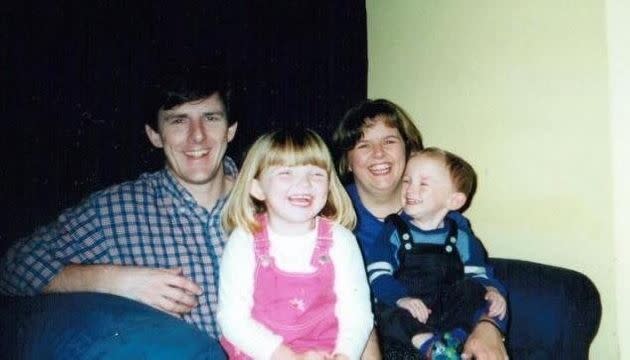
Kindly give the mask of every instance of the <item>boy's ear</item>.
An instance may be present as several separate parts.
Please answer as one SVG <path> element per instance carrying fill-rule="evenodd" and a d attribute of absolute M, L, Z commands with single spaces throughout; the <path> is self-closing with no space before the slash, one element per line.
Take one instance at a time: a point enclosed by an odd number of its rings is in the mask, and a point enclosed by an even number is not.
<path fill-rule="evenodd" d="M 157 148 L 161 148 L 163 147 L 163 143 L 161 137 L 161 135 L 150 126 L 147 124 L 145 124 L 145 131 L 149 140 L 153 146 Z"/>
<path fill-rule="evenodd" d="M 264 201 L 265 199 L 265 195 L 262 189 L 258 180 L 257 179 L 253 179 L 249 192 L 251 196 L 260 201 Z"/>
<path fill-rule="evenodd" d="M 465 194 L 461 192 L 454 192 L 450 197 L 448 203 L 449 210 L 451 210 L 455 211 L 461 209 L 465 204 L 467 200 L 467 198 Z"/>

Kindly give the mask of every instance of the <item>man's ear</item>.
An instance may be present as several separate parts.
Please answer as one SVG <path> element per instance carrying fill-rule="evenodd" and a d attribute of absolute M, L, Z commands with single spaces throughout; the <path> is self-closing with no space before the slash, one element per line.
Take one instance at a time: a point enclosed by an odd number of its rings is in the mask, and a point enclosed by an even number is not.
<path fill-rule="evenodd" d="M 157 148 L 161 148 L 163 147 L 163 143 L 161 137 L 161 135 L 157 132 L 150 126 L 147 124 L 145 124 L 145 131 L 149 140 L 153 146 Z"/>
<path fill-rule="evenodd" d="M 251 196 L 260 201 L 264 201 L 266 197 L 265 196 L 264 192 L 261 187 L 259 182 L 257 179 L 253 179 L 249 192 Z"/>
<path fill-rule="evenodd" d="M 231 142 L 231 141 L 234 137 L 236 132 L 238 123 L 236 122 L 229 126 L 228 129 L 227 138 L 227 142 Z"/>
<path fill-rule="evenodd" d="M 452 194 L 451 195 L 448 202 L 448 206 L 449 210 L 458 210 L 462 208 L 465 204 L 467 200 L 467 198 L 465 194 L 461 192 L 456 192 Z"/>

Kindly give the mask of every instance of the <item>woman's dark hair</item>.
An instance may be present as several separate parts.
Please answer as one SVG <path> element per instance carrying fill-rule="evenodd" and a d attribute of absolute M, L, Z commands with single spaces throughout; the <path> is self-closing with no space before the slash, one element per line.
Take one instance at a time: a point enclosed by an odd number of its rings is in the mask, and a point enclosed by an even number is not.
<path fill-rule="evenodd" d="M 379 99 L 373 100 L 367 99 L 349 110 L 345 115 L 333 135 L 333 139 L 338 171 L 340 176 L 344 182 L 348 182 L 349 172 L 347 154 L 358 142 L 363 136 L 365 129 L 373 125 L 376 117 L 380 115 L 385 117 L 385 123 L 389 126 L 398 129 L 405 145 L 405 149 L 407 157 L 413 152 L 421 150 L 423 147 L 421 133 L 404 110 L 394 103 L 385 99 Z"/>

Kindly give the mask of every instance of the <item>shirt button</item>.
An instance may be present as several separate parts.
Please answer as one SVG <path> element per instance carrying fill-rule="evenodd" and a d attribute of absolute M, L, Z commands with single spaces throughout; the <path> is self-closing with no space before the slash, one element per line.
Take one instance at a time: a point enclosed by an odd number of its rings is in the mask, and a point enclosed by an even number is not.
<path fill-rule="evenodd" d="M 408 240 L 410 239 L 410 235 L 408 233 L 404 233 L 402 236 L 403 241 L 404 240 Z"/>
<path fill-rule="evenodd" d="M 447 245 L 445 248 L 445 250 L 449 253 L 451 253 L 453 249 L 451 245 Z"/>
<path fill-rule="evenodd" d="M 411 250 L 412 246 L 412 245 L 408 243 L 407 242 L 404 246 L 406 250 Z"/>
<path fill-rule="evenodd" d="M 453 244 L 455 244 L 457 240 L 456 241 L 456 237 L 452 236 L 450 238 L 450 242 Z"/>

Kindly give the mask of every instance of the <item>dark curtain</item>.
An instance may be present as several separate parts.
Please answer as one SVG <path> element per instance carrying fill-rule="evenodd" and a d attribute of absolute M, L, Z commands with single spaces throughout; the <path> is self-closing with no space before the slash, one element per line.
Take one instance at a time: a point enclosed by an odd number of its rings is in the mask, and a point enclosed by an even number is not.
<path fill-rule="evenodd" d="M 247 148 L 259 134 L 286 124 L 303 124 L 316 130 L 328 141 L 337 123 L 346 110 L 366 96 L 367 63 L 365 5 L 363 0 L 334 1 L 281 0 L 267 1 L 209 1 L 194 2 L 76 1 L 29 1 L 4 5 L 0 11 L 1 67 L 2 152 L 4 159 L 0 172 L 2 179 L 0 243 L 2 253 L 15 240 L 56 217 L 61 210 L 75 204 L 91 192 L 159 168 L 163 165 L 161 152 L 151 148 L 144 134 L 143 123 L 153 114 L 142 107 L 143 85 L 164 67 L 176 64 L 205 64 L 221 69 L 233 80 L 236 98 L 237 135 L 228 152 L 238 163 Z"/>

